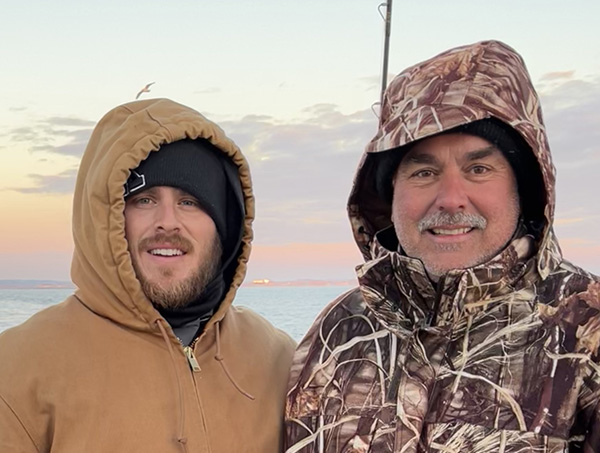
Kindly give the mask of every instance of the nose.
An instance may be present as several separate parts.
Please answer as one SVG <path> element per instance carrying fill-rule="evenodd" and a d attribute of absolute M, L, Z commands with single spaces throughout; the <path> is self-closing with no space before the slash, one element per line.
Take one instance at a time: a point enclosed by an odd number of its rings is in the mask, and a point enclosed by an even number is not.
<path fill-rule="evenodd" d="M 161 202 L 157 207 L 155 211 L 155 226 L 157 230 L 163 230 L 167 232 L 175 231 L 179 231 L 181 226 L 175 203 L 165 202 Z"/>
<path fill-rule="evenodd" d="M 436 199 L 436 210 L 445 211 L 451 214 L 463 211 L 466 209 L 468 202 L 468 196 L 464 180 L 458 171 L 449 171 L 442 174 L 438 187 L 438 193 Z"/>

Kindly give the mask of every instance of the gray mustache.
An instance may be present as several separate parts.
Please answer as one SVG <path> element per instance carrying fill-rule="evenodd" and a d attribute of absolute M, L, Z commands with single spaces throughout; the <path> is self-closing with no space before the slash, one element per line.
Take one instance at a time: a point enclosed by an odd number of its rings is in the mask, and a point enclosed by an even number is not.
<path fill-rule="evenodd" d="M 458 225 L 473 228 L 485 229 L 487 225 L 487 220 L 482 216 L 475 214 L 462 213 L 450 214 L 444 211 L 440 211 L 425 217 L 418 222 L 418 227 L 420 232 L 434 228 L 445 226 L 451 226 Z"/>

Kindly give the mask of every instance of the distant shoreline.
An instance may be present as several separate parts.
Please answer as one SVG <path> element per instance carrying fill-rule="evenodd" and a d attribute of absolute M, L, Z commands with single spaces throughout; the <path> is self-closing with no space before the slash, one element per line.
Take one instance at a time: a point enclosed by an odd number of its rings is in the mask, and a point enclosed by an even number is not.
<path fill-rule="evenodd" d="M 356 280 L 312 280 L 308 279 L 304 280 L 284 281 L 274 281 L 266 279 L 254 280 L 244 282 L 241 287 L 313 287 L 336 286 L 357 286 Z M 76 289 L 75 285 L 71 282 L 67 281 L 39 280 L 18 280 L 0 280 L 0 289 L 8 289 L 12 290 L 25 289 Z"/>
<path fill-rule="evenodd" d="M 357 280 L 345 280 L 341 281 L 335 280 L 305 280 L 283 281 L 259 280 L 254 280 L 242 283 L 242 287 L 283 287 L 281 286 L 290 287 L 304 287 L 309 286 L 313 287 L 334 286 L 357 286 Z"/>
<path fill-rule="evenodd" d="M 71 282 L 67 281 L 41 280 L 16 280 L 0 280 L 0 289 L 76 289 L 75 285 Z"/>

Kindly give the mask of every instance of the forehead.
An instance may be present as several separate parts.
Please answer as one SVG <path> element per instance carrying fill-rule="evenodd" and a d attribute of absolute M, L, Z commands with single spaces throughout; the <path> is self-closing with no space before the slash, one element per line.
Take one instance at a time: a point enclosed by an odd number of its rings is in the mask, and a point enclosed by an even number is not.
<path fill-rule="evenodd" d="M 141 194 L 146 195 L 159 196 L 167 194 L 172 194 L 172 195 L 181 197 L 184 196 L 192 197 L 194 196 L 182 189 L 177 187 L 167 186 L 155 186 L 148 188 L 131 195 L 137 195 Z"/>
<path fill-rule="evenodd" d="M 441 163 L 448 159 L 463 160 L 474 160 L 490 158 L 496 159 L 505 160 L 504 156 L 501 151 L 488 141 L 480 137 L 472 135 L 459 133 L 452 133 L 438 135 L 421 140 L 414 144 L 402 160 L 400 165 L 418 164 L 421 163 L 428 164 Z"/>

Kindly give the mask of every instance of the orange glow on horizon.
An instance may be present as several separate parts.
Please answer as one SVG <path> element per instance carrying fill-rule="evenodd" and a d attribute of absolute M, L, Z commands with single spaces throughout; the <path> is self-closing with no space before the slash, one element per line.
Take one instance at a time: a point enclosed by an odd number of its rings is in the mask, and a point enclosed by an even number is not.
<path fill-rule="evenodd" d="M 52 251 L 66 251 L 72 249 L 71 219 L 72 201 L 72 195 L 34 195 L 13 192 L 3 196 L 0 206 L 0 210 L 5 213 L 9 213 L 9 217 L 3 222 L 0 238 L 0 253 L 26 253 Z"/>

